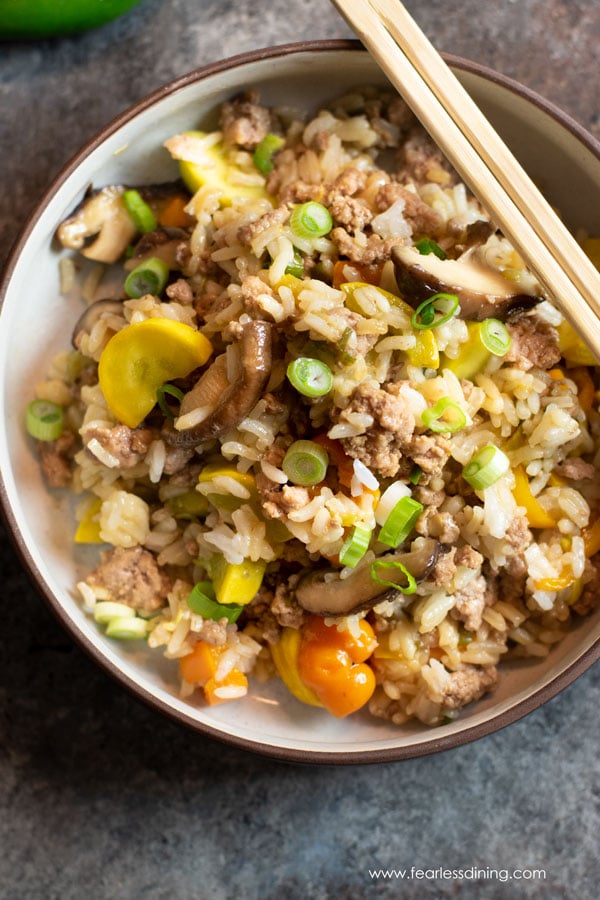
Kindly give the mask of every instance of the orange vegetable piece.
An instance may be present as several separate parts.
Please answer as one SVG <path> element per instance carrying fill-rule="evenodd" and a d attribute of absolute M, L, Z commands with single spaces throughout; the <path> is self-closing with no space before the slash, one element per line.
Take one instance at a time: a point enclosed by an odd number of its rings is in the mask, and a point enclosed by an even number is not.
<path fill-rule="evenodd" d="M 309 619 L 305 628 L 298 656 L 298 670 L 303 682 L 312 689 L 319 699 L 332 715 L 342 718 L 356 711 L 366 704 L 374 692 L 376 682 L 374 672 L 365 662 L 372 654 L 377 644 L 372 628 L 367 622 L 361 620 L 360 635 L 355 636 L 348 631 L 339 632 L 336 626 L 327 626 L 322 618 L 314 616 Z"/>
<path fill-rule="evenodd" d="M 353 263 L 348 260 L 339 260 L 334 264 L 332 276 L 332 286 L 338 290 L 341 284 L 349 282 L 362 282 L 379 286 L 381 279 L 383 264 L 367 265 L 361 265 Z"/>
<path fill-rule="evenodd" d="M 164 227 L 179 227 L 184 228 L 193 223 L 194 219 L 184 210 L 189 200 L 182 195 L 176 195 L 166 202 L 160 211 L 158 216 L 159 224 Z"/>
<path fill-rule="evenodd" d="M 340 484 L 345 487 L 350 488 L 354 474 L 353 459 L 346 454 L 340 441 L 329 438 L 326 434 L 322 434 L 314 436 L 313 441 L 324 448 L 328 453 L 331 461 L 336 467 Z"/>
<path fill-rule="evenodd" d="M 188 682 L 192 684 L 205 685 L 214 675 L 217 669 L 221 649 L 209 644 L 204 641 L 198 641 L 190 654 L 180 658 L 179 663 L 181 675 Z"/>
<path fill-rule="evenodd" d="M 569 370 L 569 377 L 576 383 L 578 390 L 578 395 L 580 404 L 586 415 L 591 411 L 595 397 L 595 389 L 593 381 L 588 368 L 585 366 L 578 366 Z"/>
<path fill-rule="evenodd" d="M 213 677 L 208 680 L 204 687 L 204 693 L 207 703 L 212 706 L 238 698 L 236 697 L 218 696 L 217 691 L 221 688 L 234 687 L 247 689 L 248 685 L 248 678 L 240 670 L 233 668 L 224 679 L 218 682 Z"/>

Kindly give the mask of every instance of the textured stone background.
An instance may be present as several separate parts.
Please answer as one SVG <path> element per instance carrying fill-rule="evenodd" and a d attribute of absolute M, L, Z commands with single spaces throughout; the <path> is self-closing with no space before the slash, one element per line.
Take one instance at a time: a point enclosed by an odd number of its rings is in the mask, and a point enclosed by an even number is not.
<path fill-rule="evenodd" d="M 501 732 L 470 745 L 432 757 L 395 764 L 335 769 L 279 764 L 228 748 L 178 727 L 135 701 L 92 664 L 60 629 L 30 585 L 3 532 L 1 536 L 0 715 L 0 899 L 5 900 L 120 900 L 126 898 L 313 900 L 383 897 L 596 898 L 600 869 L 597 852 L 599 770 L 598 667 L 546 706 Z M 204 63 L 258 47 L 304 39 L 350 36 L 348 27 L 327 0 L 246 0 L 145 0 L 135 11 L 94 33 L 54 41 L 0 44 L 0 264 L 42 190 L 73 152 L 111 118 L 152 89 Z M 599 0 L 445 0 L 406 3 L 439 48 L 495 67 L 548 97 L 600 137 L 598 76 Z M 546 868 L 547 882 L 387 882 L 369 878 L 369 868 L 468 866 Z"/>

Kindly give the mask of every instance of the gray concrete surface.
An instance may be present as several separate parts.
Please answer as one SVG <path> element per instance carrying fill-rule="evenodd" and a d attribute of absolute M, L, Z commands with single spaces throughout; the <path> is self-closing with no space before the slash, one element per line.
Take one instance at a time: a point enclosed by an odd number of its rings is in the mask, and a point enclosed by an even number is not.
<path fill-rule="evenodd" d="M 445 898 L 594 898 L 598 896 L 599 765 L 598 668 L 592 670 L 545 707 L 494 736 L 440 755 L 401 763 L 336 769 L 279 764 L 216 743 L 168 722 L 130 697 L 74 646 L 32 588 L 3 531 L 0 540 L 0 900 L 167 900 L 277 900 L 351 900 L 366 897 Z M 95 32 L 54 41 L 0 44 L 0 264 L 40 193 L 71 154 L 114 115 L 162 83 L 204 63 L 253 48 L 303 39 L 350 36 L 348 27 L 327 0 L 146 0 L 123 18 Z M 497 67 L 555 101 L 600 137 L 598 77 L 600 10 L 597 0 L 431 0 L 406 3 L 439 48 Z M 370 876 L 373 869 L 468 869 L 465 879 Z M 469 869 L 544 869 L 545 880 L 470 878 Z"/>

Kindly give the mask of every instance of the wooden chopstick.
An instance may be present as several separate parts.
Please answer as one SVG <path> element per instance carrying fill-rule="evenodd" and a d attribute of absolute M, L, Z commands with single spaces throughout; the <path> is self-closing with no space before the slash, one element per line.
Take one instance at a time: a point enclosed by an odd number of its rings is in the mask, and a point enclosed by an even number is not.
<path fill-rule="evenodd" d="M 552 298 L 600 360 L 600 275 L 551 207 L 403 6 L 399 0 L 332 0 L 465 182 L 486 208 L 491 216 L 539 280 L 548 296 Z"/>

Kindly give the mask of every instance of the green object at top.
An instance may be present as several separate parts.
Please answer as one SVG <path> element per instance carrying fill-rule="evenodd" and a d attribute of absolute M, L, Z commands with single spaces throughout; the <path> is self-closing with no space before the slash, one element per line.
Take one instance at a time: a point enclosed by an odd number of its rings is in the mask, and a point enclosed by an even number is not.
<path fill-rule="evenodd" d="M 41 38 L 62 35 L 91 29 L 109 22 L 140 2 L 140 0 L 0 0 L 0 39 L 23 38 Z"/>

